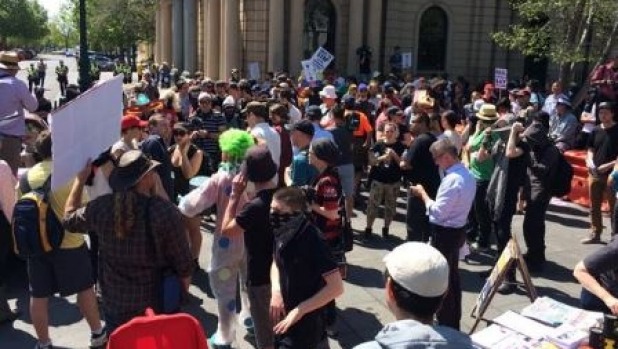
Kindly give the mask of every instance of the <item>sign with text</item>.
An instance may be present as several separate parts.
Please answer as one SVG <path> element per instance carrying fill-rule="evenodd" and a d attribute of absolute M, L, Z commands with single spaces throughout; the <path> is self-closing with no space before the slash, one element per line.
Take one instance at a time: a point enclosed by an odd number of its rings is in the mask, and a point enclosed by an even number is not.
<path fill-rule="evenodd" d="M 508 76 L 508 69 L 500 68 L 495 68 L 495 73 L 494 84 L 496 89 L 501 89 L 506 90 L 507 88 Z"/>
<path fill-rule="evenodd" d="M 318 78 L 316 70 L 311 59 L 307 60 L 301 61 L 302 71 L 303 69 L 305 80 L 308 82 L 313 82 L 317 81 Z"/>
<path fill-rule="evenodd" d="M 252 79 L 257 81 L 261 80 L 261 75 L 259 62 L 249 62 L 248 65 L 248 71 L 249 79 Z"/>
<path fill-rule="evenodd" d="M 311 58 L 315 71 L 321 71 L 325 70 L 332 61 L 333 61 L 334 57 L 332 54 L 322 47 L 319 47 L 316 51 Z"/>

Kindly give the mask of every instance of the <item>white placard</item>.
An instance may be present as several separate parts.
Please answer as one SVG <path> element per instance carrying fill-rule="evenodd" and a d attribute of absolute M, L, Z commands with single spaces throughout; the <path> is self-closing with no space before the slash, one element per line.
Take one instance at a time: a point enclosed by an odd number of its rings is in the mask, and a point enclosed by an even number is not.
<path fill-rule="evenodd" d="M 495 68 L 495 73 L 494 84 L 496 89 L 507 89 L 508 74 L 508 70 L 503 68 Z"/>
<path fill-rule="evenodd" d="M 412 52 L 406 52 L 401 54 L 402 58 L 402 68 L 404 69 L 411 68 L 412 66 Z"/>
<path fill-rule="evenodd" d="M 316 50 L 316 51 L 311 58 L 311 60 L 316 71 L 321 71 L 325 70 L 335 57 L 332 54 L 322 47 L 321 47 Z"/>
<path fill-rule="evenodd" d="M 89 159 L 94 159 L 102 152 L 120 138 L 121 119 L 123 110 L 123 75 L 121 74 L 112 79 L 102 82 L 51 114 L 50 119 L 50 125 L 52 137 L 52 152 L 53 156 L 52 169 L 52 189 L 58 188 L 69 182 L 84 166 Z"/>
<path fill-rule="evenodd" d="M 307 60 L 301 61 L 301 65 L 304 73 L 305 79 L 308 82 L 314 82 L 318 79 L 316 71 L 311 59 Z"/>
<path fill-rule="evenodd" d="M 248 71 L 249 79 L 252 79 L 258 81 L 261 79 L 261 75 L 259 62 L 249 62 L 248 65 Z"/>

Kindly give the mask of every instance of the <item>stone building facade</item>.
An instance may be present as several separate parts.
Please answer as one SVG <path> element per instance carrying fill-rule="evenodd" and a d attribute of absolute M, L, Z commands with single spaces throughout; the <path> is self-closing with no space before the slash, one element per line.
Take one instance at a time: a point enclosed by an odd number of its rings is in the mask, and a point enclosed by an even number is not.
<path fill-rule="evenodd" d="M 319 46 L 323 46 L 335 55 L 334 67 L 341 74 L 359 74 L 358 48 L 366 44 L 372 51 L 371 71 L 389 72 L 389 58 L 395 46 L 399 46 L 402 52 L 411 52 L 413 57 L 410 72 L 427 74 L 447 72 L 452 77 L 461 75 L 472 81 L 493 78 L 493 68 L 498 67 L 509 69 L 509 79 L 522 77 L 525 70 L 530 74 L 537 70 L 544 75 L 547 67 L 537 66 L 520 55 L 500 48 L 489 38 L 492 32 L 505 28 L 516 19 L 507 1 L 497 0 L 160 0 L 156 19 L 156 41 L 154 47 L 155 60 L 172 64 L 184 70 L 193 71 L 200 70 L 213 79 L 227 78 L 232 68 L 238 68 L 246 74 L 250 63 L 258 64 L 262 73 L 285 70 L 296 76 L 301 72 L 300 61 L 306 58 Z"/>

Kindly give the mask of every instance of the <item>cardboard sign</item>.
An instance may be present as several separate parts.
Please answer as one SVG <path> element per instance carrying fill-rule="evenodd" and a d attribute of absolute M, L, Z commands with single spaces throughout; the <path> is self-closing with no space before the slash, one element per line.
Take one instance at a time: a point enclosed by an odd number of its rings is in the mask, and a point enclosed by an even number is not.
<path fill-rule="evenodd" d="M 325 70 L 335 57 L 332 54 L 322 47 L 321 47 L 316 50 L 316 51 L 311 58 L 311 60 L 316 71 L 321 71 Z"/>
<path fill-rule="evenodd" d="M 515 267 L 520 271 L 528 297 L 533 303 L 537 296 L 536 291 L 533 285 L 525 262 L 516 239 L 514 235 L 508 243 L 491 272 L 477 298 L 475 307 L 473 308 L 471 316 L 475 317 L 475 321 L 471 329 L 470 333 L 474 332 L 479 322 L 483 319 L 483 315 L 487 309 L 498 288 L 504 280 L 507 272 L 515 262 Z"/>
<path fill-rule="evenodd" d="M 306 81 L 311 83 L 317 81 L 318 79 L 318 75 L 312 62 L 312 60 L 303 60 L 305 61 L 301 61 L 301 64 L 304 75 Z"/>
<path fill-rule="evenodd" d="M 500 89 L 505 90 L 507 89 L 508 75 L 508 71 L 507 69 L 499 68 L 495 68 L 495 72 L 494 83 L 496 89 Z"/>
<path fill-rule="evenodd" d="M 53 156 L 52 167 L 53 174 L 51 183 L 52 189 L 56 189 L 68 183 L 85 166 L 87 161 L 93 159 L 119 139 L 123 109 L 123 73 L 109 80 L 101 82 L 75 99 L 53 112 L 50 117 L 50 124 L 52 140 L 52 152 Z"/>
<path fill-rule="evenodd" d="M 402 68 L 404 69 L 411 68 L 412 66 L 412 52 L 401 53 L 402 59 Z"/>

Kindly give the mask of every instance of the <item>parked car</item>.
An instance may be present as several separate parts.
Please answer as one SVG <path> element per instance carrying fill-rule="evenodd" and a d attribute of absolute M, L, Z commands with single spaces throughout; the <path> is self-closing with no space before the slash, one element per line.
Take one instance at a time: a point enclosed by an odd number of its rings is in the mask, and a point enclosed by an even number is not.
<path fill-rule="evenodd" d="M 90 60 L 96 64 L 100 71 L 113 71 L 114 69 L 115 64 L 113 60 L 107 57 L 99 55 L 92 55 L 91 57 L 90 55 Z"/>
<path fill-rule="evenodd" d="M 72 49 L 66 49 L 65 54 L 66 57 L 74 57 L 75 55 L 75 51 Z"/>

